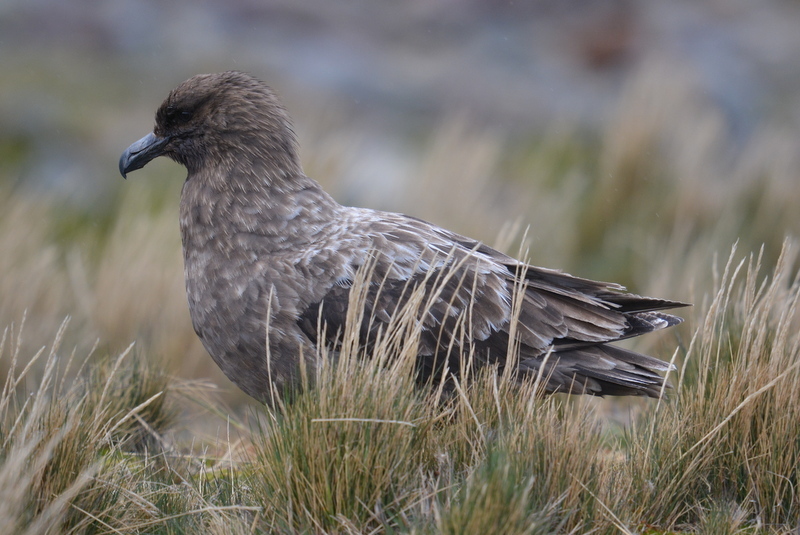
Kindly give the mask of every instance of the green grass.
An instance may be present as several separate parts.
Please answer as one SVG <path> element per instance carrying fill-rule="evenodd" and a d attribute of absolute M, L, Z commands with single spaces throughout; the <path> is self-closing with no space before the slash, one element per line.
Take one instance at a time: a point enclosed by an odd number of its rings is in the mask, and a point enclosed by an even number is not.
<path fill-rule="evenodd" d="M 192 333 L 184 295 L 177 208 L 181 171 L 169 166 L 129 181 L 102 210 L 81 210 L 9 185 L 19 161 L 0 169 L 0 383 L 0 533 L 38 533 L 788 533 L 796 529 L 800 511 L 800 368 L 798 250 L 800 196 L 791 155 L 776 141 L 778 132 L 766 129 L 734 158 L 721 158 L 727 143 L 715 113 L 676 90 L 675 102 L 652 101 L 665 90 L 642 74 L 605 130 L 594 137 L 561 129 L 513 139 L 454 120 L 422 137 L 403 200 L 393 207 L 513 251 L 529 251 L 532 262 L 586 276 L 623 282 L 639 293 L 694 302 L 682 327 L 631 342 L 638 348 L 679 364 L 666 398 L 659 400 L 609 400 L 536 396 L 536 384 L 497 375 L 490 369 L 462 381 L 452 394 L 417 387 L 410 372 L 415 340 L 413 320 L 400 314 L 369 360 L 353 343 L 290 398 L 276 399 L 272 408 L 255 405 L 223 378 Z M 333 184 L 347 174 L 348 153 L 336 160 L 342 145 L 321 138 L 305 148 L 307 173 Z"/>

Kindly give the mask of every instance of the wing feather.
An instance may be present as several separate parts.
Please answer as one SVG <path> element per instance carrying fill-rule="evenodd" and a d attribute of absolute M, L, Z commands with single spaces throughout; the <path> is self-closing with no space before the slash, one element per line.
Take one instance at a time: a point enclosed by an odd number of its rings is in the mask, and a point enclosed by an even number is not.
<path fill-rule="evenodd" d="M 522 371 L 539 373 L 539 368 L 547 361 L 547 391 L 567 391 L 595 394 L 638 394 L 657 395 L 664 381 L 659 374 L 669 367 L 663 361 L 607 344 L 614 341 L 661 329 L 681 322 L 680 318 L 656 310 L 684 305 L 677 302 L 648 298 L 626 293 L 619 285 L 583 279 L 556 271 L 527 265 L 477 242 L 415 219 L 397 214 L 373 213 L 362 233 L 369 238 L 359 253 L 353 255 L 349 273 L 374 260 L 361 331 L 364 344 L 369 345 L 379 331 L 386 329 L 395 313 L 406 304 L 414 291 L 422 287 L 428 300 L 418 312 L 422 333 L 418 351 L 422 368 L 432 369 L 449 360 L 451 369 L 458 364 L 452 360 L 451 349 L 463 350 L 471 345 L 478 361 L 503 364 L 512 331 L 520 347 Z M 305 334 L 316 341 L 318 316 L 327 324 L 328 343 L 336 344 L 335 335 L 345 327 L 350 287 L 340 280 L 317 302 L 308 307 L 299 321 Z M 513 318 L 515 293 L 521 300 L 517 319 Z M 466 331 L 466 341 L 458 337 Z"/>

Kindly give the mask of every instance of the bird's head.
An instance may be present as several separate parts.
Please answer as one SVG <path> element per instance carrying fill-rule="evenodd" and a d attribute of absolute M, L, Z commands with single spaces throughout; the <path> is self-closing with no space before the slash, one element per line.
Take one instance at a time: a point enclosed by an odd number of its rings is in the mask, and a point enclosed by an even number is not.
<path fill-rule="evenodd" d="M 119 162 L 119 170 L 124 178 L 128 172 L 141 168 L 156 157 L 164 155 L 185 166 L 191 175 L 208 165 L 250 161 L 272 166 L 280 173 L 300 171 L 296 138 L 289 117 L 273 92 L 267 85 L 248 74 L 236 71 L 194 76 L 173 89 L 157 111 L 154 131 L 131 145 L 122 155 Z"/>

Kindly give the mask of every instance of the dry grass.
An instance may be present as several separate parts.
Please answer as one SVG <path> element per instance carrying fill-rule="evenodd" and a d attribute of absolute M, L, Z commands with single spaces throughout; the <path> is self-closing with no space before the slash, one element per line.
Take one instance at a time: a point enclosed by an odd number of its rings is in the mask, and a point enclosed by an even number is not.
<path fill-rule="evenodd" d="M 800 511 L 795 491 L 800 463 L 800 401 L 796 387 L 800 373 L 797 303 L 800 279 L 789 274 L 797 249 L 789 242 L 775 270 L 764 277 L 757 257 L 737 261 L 734 254 L 718 276 L 717 289 L 688 349 L 672 396 L 649 404 L 629 428 L 606 428 L 588 400 L 537 396 L 535 379 L 521 383 L 488 370 L 459 384 L 454 394 L 443 397 L 415 385 L 412 368 L 414 337 L 395 335 L 413 328 L 410 314 L 398 317 L 373 359 L 365 359 L 356 344 L 344 343 L 347 350 L 321 367 L 311 386 L 252 414 L 254 423 L 240 432 L 248 445 L 234 454 L 232 436 L 201 454 L 165 429 L 184 426 L 175 421 L 186 390 L 128 350 L 115 357 L 62 355 L 60 347 L 66 323 L 51 346 L 28 359 L 19 353 L 19 332 L 7 328 L 0 349 L 10 371 L 0 401 L 1 476 L 3 495 L 0 523 L 19 533 L 192 531 L 215 532 L 415 532 L 476 533 L 499 529 L 506 533 L 675 531 L 732 532 L 743 529 L 781 533 L 792 529 Z M 45 366 L 40 380 L 26 387 L 33 365 L 39 359 Z M 344 336 L 355 340 L 360 322 L 356 316 Z"/>
<path fill-rule="evenodd" d="M 800 282 L 791 269 L 796 259 L 797 245 L 788 242 L 773 273 L 763 278 L 758 256 L 737 263 L 732 256 L 719 278 L 717 291 L 686 355 L 680 386 L 674 401 L 664 404 L 654 414 L 655 419 L 635 428 L 631 435 L 630 463 L 634 491 L 640 500 L 636 513 L 643 518 L 664 518 L 668 525 L 691 525 L 706 522 L 728 509 L 730 518 L 755 520 L 761 526 L 793 526 L 800 517 L 800 502 L 795 494 L 800 465 L 800 394 L 796 386 L 800 380 L 800 369 L 797 302 Z"/>
<path fill-rule="evenodd" d="M 227 384 L 196 341 L 186 314 L 177 226 L 178 184 L 142 179 L 127 184 L 104 216 L 98 218 L 4 186 L 0 193 L 0 326 L 0 370 L 5 380 L 0 399 L 0 530 L 4 533 L 440 533 L 793 532 L 800 517 L 800 389 L 797 237 L 800 233 L 795 151 L 781 131 L 768 128 L 731 156 L 717 112 L 684 88 L 680 77 L 645 71 L 632 82 L 607 131 L 595 140 L 564 128 L 526 139 L 509 139 L 498 133 L 476 131 L 460 119 L 432 133 L 410 174 L 405 203 L 394 207 L 516 251 L 525 225 L 533 261 L 580 275 L 625 282 L 637 292 L 696 302 L 685 327 L 634 342 L 667 360 L 674 354 L 681 370 L 667 399 L 626 404 L 592 399 L 538 398 L 534 382 L 518 383 L 489 370 L 466 379 L 449 395 L 416 387 L 410 373 L 415 337 L 413 318 L 401 314 L 368 360 L 353 342 L 309 381 L 315 384 L 268 408 L 249 405 L 240 394 L 211 392 L 197 378 Z M 347 164 L 311 161 L 342 175 Z"/>

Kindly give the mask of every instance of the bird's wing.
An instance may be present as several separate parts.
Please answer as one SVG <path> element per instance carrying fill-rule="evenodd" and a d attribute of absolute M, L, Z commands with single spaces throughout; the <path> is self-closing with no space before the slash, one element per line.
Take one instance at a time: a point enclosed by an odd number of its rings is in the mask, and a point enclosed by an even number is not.
<path fill-rule="evenodd" d="M 509 272 L 507 268 L 468 246 L 455 242 L 447 232 L 427 223 L 401 215 L 366 211 L 353 218 L 359 227 L 350 226 L 350 233 L 365 236 L 360 246 L 341 256 L 349 257 L 351 276 L 332 283 L 327 292 L 317 303 L 312 303 L 302 315 L 303 331 L 315 338 L 320 319 L 324 322 L 329 337 L 344 328 L 351 299 L 350 291 L 357 271 L 368 270 L 369 285 L 364 300 L 363 336 L 367 337 L 385 329 L 404 307 L 413 307 L 421 334 L 420 355 L 433 355 L 440 347 L 454 338 L 456 328 L 467 334 L 470 339 L 484 340 L 507 325 L 512 313 L 512 287 L 509 283 Z M 464 324 L 468 316 L 469 326 Z"/>
<path fill-rule="evenodd" d="M 602 362 L 605 356 L 590 347 L 656 330 L 679 322 L 679 318 L 653 311 L 682 304 L 627 294 L 621 286 L 574 277 L 560 272 L 527 265 L 482 244 L 417 219 L 397 214 L 371 212 L 372 218 L 362 216 L 369 239 L 369 251 L 353 257 L 354 269 L 369 264 L 369 289 L 362 297 L 364 305 L 361 333 L 362 341 L 368 342 L 380 332 L 385 332 L 402 307 L 414 306 L 419 334 L 419 356 L 438 358 L 470 343 L 478 348 L 477 357 L 487 361 L 501 363 L 506 357 L 510 340 L 515 340 L 528 369 L 535 372 L 549 350 L 561 354 L 571 370 L 579 369 L 581 360 Z M 352 279 L 332 285 L 322 299 L 307 308 L 300 320 L 303 331 L 316 341 L 319 326 L 324 323 L 329 343 L 343 330 L 348 317 Z M 649 368 L 656 369 L 661 361 L 646 357 Z M 556 384 L 551 391 L 563 387 Z"/>

